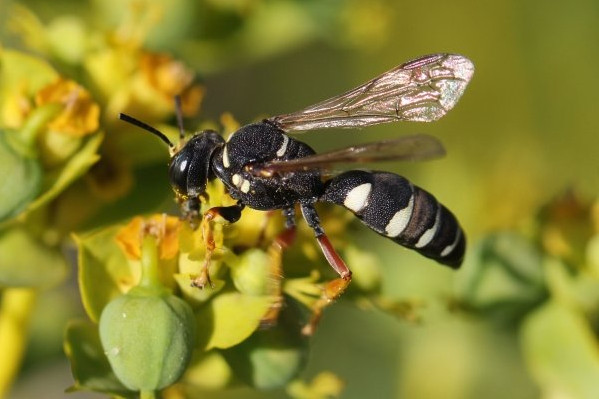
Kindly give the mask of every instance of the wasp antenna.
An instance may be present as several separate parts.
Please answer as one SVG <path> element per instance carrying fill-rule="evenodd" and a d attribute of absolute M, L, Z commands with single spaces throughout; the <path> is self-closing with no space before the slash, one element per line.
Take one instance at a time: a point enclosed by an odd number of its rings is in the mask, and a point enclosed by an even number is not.
<path fill-rule="evenodd" d="M 168 145 L 171 149 L 175 147 L 173 143 L 170 141 L 166 135 L 155 128 L 135 118 L 123 113 L 119 113 L 119 119 L 120 119 L 145 130 L 155 135 Z"/>
<path fill-rule="evenodd" d="M 180 140 L 183 141 L 185 134 L 183 124 L 183 118 L 182 109 L 181 96 L 177 94 L 174 98 L 175 102 L 175 109 L 177 121 L 179 129 L 179 132 Z"/>

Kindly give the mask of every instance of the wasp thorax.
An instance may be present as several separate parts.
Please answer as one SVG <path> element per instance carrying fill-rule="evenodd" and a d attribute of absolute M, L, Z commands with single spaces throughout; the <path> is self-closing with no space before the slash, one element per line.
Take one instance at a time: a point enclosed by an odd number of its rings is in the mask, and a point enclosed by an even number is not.
<path fill-rule="evenodd" d="M 211 177 L 210 167 L 211 159 L 215 150 L 224 145 L 224 139 L 214 131 L 205 131 L 195 135 L 172 157 L 169 168 L 169 178 L 171 185 L 177 194 L 186 197 L 196 197 L 204 192 L 208 181 Z"/>

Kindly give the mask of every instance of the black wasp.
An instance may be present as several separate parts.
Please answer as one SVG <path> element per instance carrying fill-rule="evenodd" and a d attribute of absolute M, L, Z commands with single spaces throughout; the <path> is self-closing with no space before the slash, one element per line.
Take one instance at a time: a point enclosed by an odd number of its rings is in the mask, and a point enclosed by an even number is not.
<path fill-rule="evenodd" d="M 337 163 L 382 161 L 387 160 L 424 160 L 444 154 L 443 146 L 431 136 L 415 135 L 318 154 L 309 146 L 290 137 L 286 133 L 325 128 L 352 128 L 396 121 L 430 122 L 439 119 L 453 107 L 463 93 L 474 71 L 473 63 L 463 56 L 451 54 L 433 54 L 409 61 L 350 91 L 294 113 L 276 116 L 242 127 L 225 140 L 213 130 L 201 131 L 175 147 L 163 133 L 133 118 L 121 113 L 120 118 L 154 133 L 170 146 L 172 154 L 169 170 L 170 182 L 180 203 L 184 216 L 190 219 L 198 216 L 201 196 L 205 194 L 207 181 L 217 178 L 223 181 L 231 197 L 238 201 L 235 206 L 211 208 L 203 217 L 213 218 L 218 215 L 230 222 L 238 221 L 245 206 L 259 210 L 283 210 L 286 220 L 286 241 L 292 240 L 295 223 L 295 205 L 299 204 L 305 221 L 313 230 L 326 259 L 341 277 L 325 286 L 324 300 L 329 301 L 342 293 L 351 279 L 351 272 L 333 248 L 323 230 L 314 206 L 315 202 L 327 202 L 344 206 L 375 232 L 438 262 L 456 268 L 460 266 L 465 252 L 465 236 L 454 215 L 430 194 L 399 175 L 381 171 L 351 170 L 325 180 L 323 169 Z"/>

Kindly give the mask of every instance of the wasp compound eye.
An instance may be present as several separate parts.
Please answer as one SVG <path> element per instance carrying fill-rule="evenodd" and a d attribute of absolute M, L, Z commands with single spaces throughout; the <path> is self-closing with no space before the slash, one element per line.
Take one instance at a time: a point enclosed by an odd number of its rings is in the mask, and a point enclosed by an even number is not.
<path fill-rule="evenodd" d="M 174 190 L 181 195 L 187 195 L 187 183 L 190 165 L 193 159 L 193 151 L 189 151 L 186 146 L 179 152 L 173 156 L 169 168 L 169 180 Z"/>

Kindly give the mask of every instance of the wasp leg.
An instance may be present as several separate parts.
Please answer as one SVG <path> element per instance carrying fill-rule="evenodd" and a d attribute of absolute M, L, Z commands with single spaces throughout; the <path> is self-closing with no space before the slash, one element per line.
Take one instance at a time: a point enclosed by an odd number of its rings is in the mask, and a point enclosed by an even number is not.
<path fill-rule="evenodd" d="M 213 286 L 212 282 L 209 275 L 209 268 L 212 256 L 216 246 L 213 233 L 212 224 L 217 218 L 221 218 L 230 223 L 236 222 L 241 216 L 241 212 L 245 206 L 243 203 L 239 202 L 235 205 L 226 207 L 214 207 L 209 209 L 203 216 L 201 224 L 204 243 L 206 248 L 206 252 L 203 265 L 199 276 L 193 279 L 191 283 L 192 286 L 202 289 L 207 285 Z"/>
<path fill-rule="evenodd" d="M 265 246 L 267 242 L 266 239 L 266 234 L 268 226 L 269 223 L 271 219 L 276 212 L 275 210 L 271 210 L 269 211 L 265 211 L 264 214 L 260 228 L 260 230 L 255 246 L 257 247 L 261 247 Z M 287 211 L 285 210 L 282 212 L 284 213 Z"/>
<path fill-rule="evenodd" d="M 282 268 L 282 255 L 284 250 L 290 246 L 294 241 L 296 236 L 295 213 L 295 209 L 293 207 L 282 210 L 286 219 L 285 230 L 278 234 L 268 248 L 268 252 L 270 259 L 270 263 L 271 267 L 269 273 L 271 277 L 271 282 L 269 285 L 269 294 L 275 298 L 274 303 L 261 321 L 262 327 L 269 327 L 275 324 L 281 309 L 283 303 L 282 286 L 283 271 Z"/>
<path fill-rule="evenodd" d="M 301 208 L 304 218 L 308 224 L 314 231 L 318 243 L 324 255 L 328 262 L 340 277 L 327 283 L 323 288 L 323 293 L 313 306 L 313 314 L 310 321 L 302 330 L 303 335 L 311 335 L 313 334 L 326 306 L 330 305 L 333 301 L 340 297 L 349 285 L 351 281 L 352 273 L 343 260 L 337 253 L 322 228 L 316 211 L 312 205 L 302 204 Z"/>

